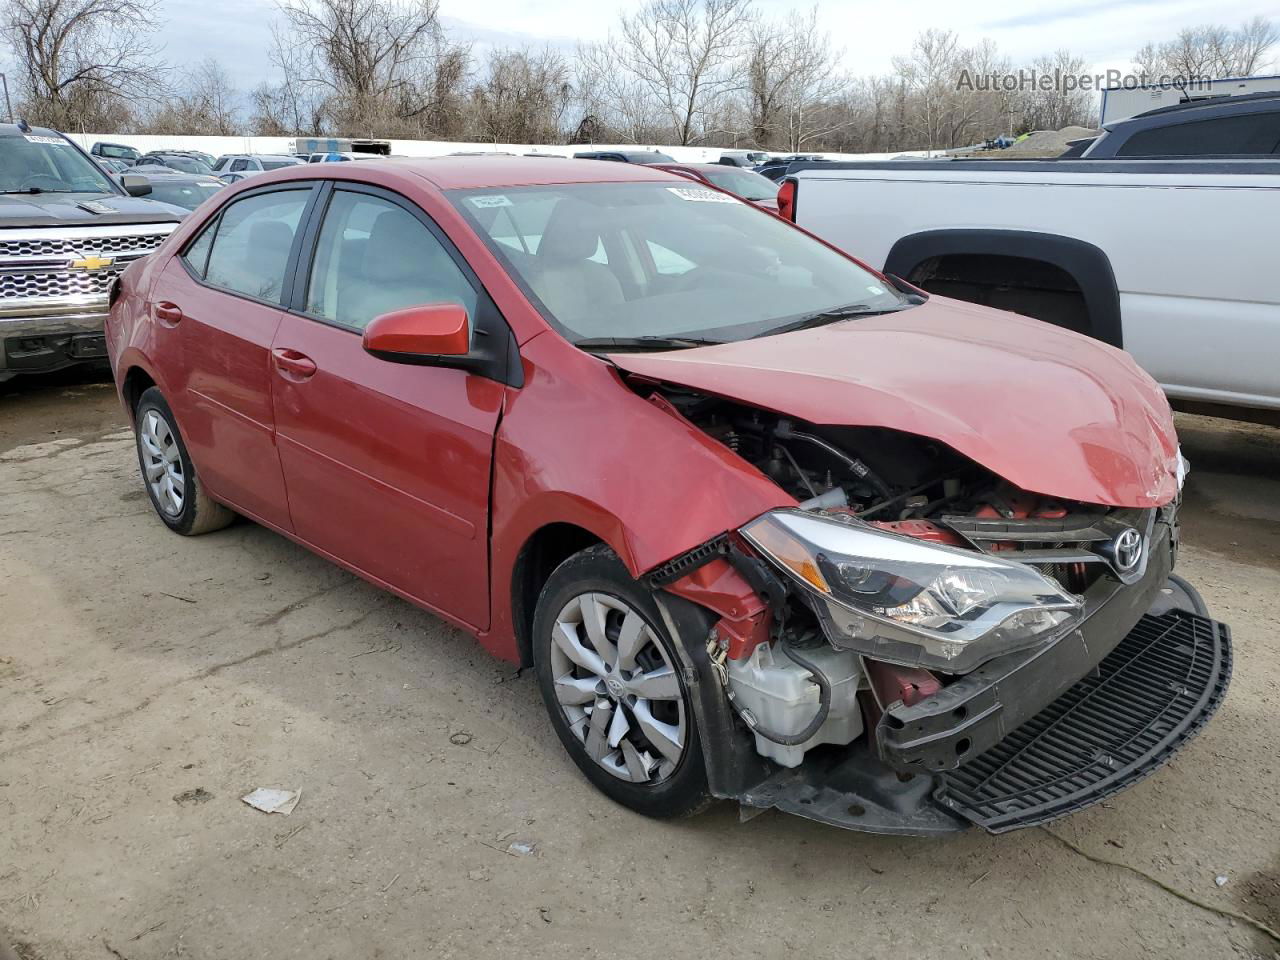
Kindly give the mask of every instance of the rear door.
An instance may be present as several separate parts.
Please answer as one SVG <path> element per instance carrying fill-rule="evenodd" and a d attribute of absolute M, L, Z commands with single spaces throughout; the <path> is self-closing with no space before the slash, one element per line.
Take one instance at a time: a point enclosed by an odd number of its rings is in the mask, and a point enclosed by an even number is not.
<path fill-rule="evenodd" d="M 210 491 L 243 512 L 284 530 L 291 526 L 274 432 L 270 348 L 280 322 L 286 277 L 291 275 L 298 251 L 299 228 L 314 192 L 312 183 L 295 183 L 245 194 L 230 203 L 168 264 L 152 289 L 156 363 L 172 375 L 169 400 L 193 460 Z"/>
<path fill-rule="evenodd" d="M 376 315 L 410 306 L 440 302 L 462 303 L 474 325 L 478 311 L 496 311 L 478 281 L 440 230 L 416 205 L 394 194 L 355 184 L 328 189 L 322 215 L 312 219 L 311 270 L 299 269 L 289 312 L 284 315 L 274 340 L 273 397 L 279 445 L 295 532 L 315 547 L 417 601 L 480 629 L 488 625 L 488 508 L 492 447 L 505 387 L 491 379 L 457 369 L 399 364 L 375 358 L 362 349 L 362 331 Z"/>

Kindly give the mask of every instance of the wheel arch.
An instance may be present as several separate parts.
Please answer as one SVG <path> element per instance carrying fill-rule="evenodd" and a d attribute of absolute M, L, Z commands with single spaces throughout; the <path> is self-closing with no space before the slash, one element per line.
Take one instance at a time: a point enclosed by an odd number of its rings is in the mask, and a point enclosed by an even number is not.
<path fill-rule="evenodd" d="M 609 545 L 601 535 L 575 523 L 566 521 L 553 521 L 535 529 L 525 540 L 516 554 L 510 577 L 511 625 L 515 636 L 518 659 L 521 667 L 532 665 L 532 625 L 538 599 L 550 575 L 562 562 L 580 551 L 599 544 Z"/>
<path fill-rule="evenodd" d="M 1124 347 L 1118 287 L 1110 260 L 1100 247 L 1075 238 L 1033 231 L 986 229 L 940 229 L 920 232 L 900 238 L 892 247 L 885 261 L 884 272 L 909 280 L 912 271 L 929 259 L 951 255 L 980 255 L 1038 261 L 1061 270 L 1075 282 L 1084 300 L 1091 336 L 1116 347 Z"/>
<path fill-rule="evenodd" d="M 146 368 L 136 362 L 128 366 L 120 380 L 120 393 L 122 401 L 132 422 L 139 401 L 142 395 L 148 388 L 160 385 Z"/>

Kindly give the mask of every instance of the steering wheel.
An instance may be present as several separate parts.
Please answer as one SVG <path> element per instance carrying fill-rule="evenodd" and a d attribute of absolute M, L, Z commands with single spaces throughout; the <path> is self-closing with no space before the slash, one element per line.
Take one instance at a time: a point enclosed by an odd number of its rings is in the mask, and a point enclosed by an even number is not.
<path fill-rule="evenodd" d="M 35 174 L 24 179 L 20 184 L 19 189 L 58 190 L 64 188 L 64 182 L 55 176 L 47 174 Z"/>

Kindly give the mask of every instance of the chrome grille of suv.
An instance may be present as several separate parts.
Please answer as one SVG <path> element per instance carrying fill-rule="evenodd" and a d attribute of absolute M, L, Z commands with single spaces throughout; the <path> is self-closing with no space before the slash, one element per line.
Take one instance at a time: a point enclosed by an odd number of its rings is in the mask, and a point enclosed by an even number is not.
<path fill-rule="evenodd" d="M 106 295 L 111 281 L 120 273 L 115 268 L 90 273 L 86 271 L 61 271 L 46 273 L 36 273 L 0 274 L 0 300 L 18 300 L 66 297 L 89 297 Z"/>
<path fill-rule="evenodd" d="M 90 253 L 105 255 L 145 254 L 155 249 L 164 238 L 165 234 L 138 234 L 115 236 L 91 236 L 72 238 L 49 237 L 43 238 L 0 239 L 0 257 L 11 258 L 37 258 L 53 256 L 77 257 Z"/>
<path fill-rule="evenodd" d="M 0 230 L 0 303 L 7 309 L 28 311 L 25 305 L 59 307 L 58 301 L 66 301 L 68 306 L 82 306 L 105 301 L 111 283 L 129 263 L 154 251 L 175 227 L 174 222 L 141 225 L 83 226 L 21 230 Z M 92 270 L 71 267 L 75 261 L 91 257 L 106 257 L 115 262 Z"/>

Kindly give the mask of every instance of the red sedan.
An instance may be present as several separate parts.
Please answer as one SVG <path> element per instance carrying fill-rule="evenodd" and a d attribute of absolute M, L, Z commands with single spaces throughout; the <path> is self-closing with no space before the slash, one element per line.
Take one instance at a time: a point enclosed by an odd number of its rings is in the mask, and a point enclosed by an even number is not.
<path fill-rule="evenodd" d="M 777 199 L 779 184 L 751 170 L 724 164 L 702 163 L 667 163 L 654 165 L 659 168 L 715 187 L 776 213 L 779 209 Z"/>
<path fill-rule="evenodd" d="M 574 762 L 607 795 L 650 816 L 690 814 L 717 796 L 877 832 L 936 834 L 975 822 L 993 831 L 1045 821 L 1103 798 L 1161 765 L 1219 705 L 1230 669 L 1228 637 L 1189 586 L 1172 577 L 1182 463 L 1165 397 L 1122 351 L 1049 325 L 923 293 L 732 197 L 648 166 L 500 157 L 314 165 L 263 174 L 211 196 L 153 255 L 127 269 L 114 292 L 107 337 L 120 397 L 135 429 L 142 477 L 159 519 L 180 535 L 208 533 L 242 515 L 475 634 L 493 655 L 532 666 L 553 726 Z"/>

